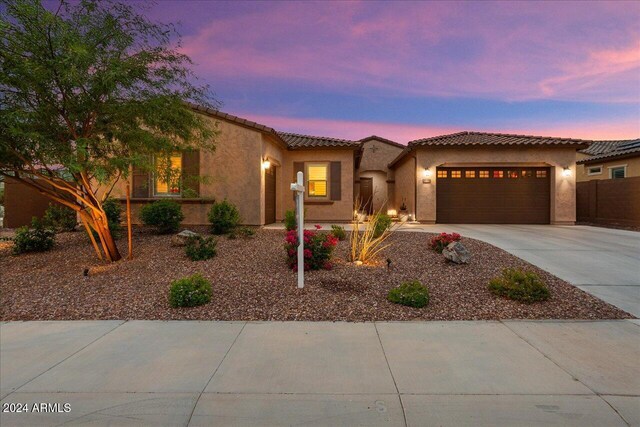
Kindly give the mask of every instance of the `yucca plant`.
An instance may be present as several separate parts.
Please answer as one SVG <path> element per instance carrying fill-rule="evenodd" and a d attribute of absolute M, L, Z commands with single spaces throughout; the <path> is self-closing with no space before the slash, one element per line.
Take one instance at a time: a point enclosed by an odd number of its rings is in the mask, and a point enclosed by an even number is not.
<path fill-rule="evenodd" d="M 355 262 L 359 261 L 364 264 L 372 262 L 380 252 L 392 244 L 385 241 L 397 230 L 403 225 L 400 223 L 395 226 L 381 226 L 385 220 L 385 216 L 380 209 L 369 217 L 368 221 L 364 222 L 360 220 L 359 215 L 355 215 L 352 224 L 352 232 L 350 236 L 350 261 Z M 356 212 L 359 212 L 362 207 L 359 201 L 356 205 Z"/>

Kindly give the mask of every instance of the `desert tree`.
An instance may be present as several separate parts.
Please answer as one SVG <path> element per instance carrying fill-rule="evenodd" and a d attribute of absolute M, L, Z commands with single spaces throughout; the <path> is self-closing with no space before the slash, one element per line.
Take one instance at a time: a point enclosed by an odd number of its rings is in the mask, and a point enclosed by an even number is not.
<path fill-rule="evenodd" d="M 103 205 L 118 179 L 126 179 L 134 168 L 153 169 L 153 158 L 167 158 L 172 152 L 197 149 L 214 149 L 214 131 L 203 117 L 195 113 L 188 105 L 196 104 L 215 109 L 217 104 L 206 85 L 199 84 L 193 73 L 191 59 L 180 52 L 180 37 L 173 25 L 154 22 L 146 17 L 140 3 L 130 4 L 112 1 L 84 0 L 68 3 L 63 1 L 49 9 L 36 0 L 0 0 L 0 175 L 18 180 L 77 212 L 90 237 L 98 257 L 113 261 L 121 258 L 109 229 Z"/>

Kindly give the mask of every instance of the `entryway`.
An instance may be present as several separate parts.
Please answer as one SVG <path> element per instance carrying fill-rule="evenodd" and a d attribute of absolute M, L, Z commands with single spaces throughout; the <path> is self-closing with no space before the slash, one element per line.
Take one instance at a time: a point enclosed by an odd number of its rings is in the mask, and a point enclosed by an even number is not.
<path fill-rule="evenodd" d="M 276 168 L 273 164 L 267 169 L 265 169 L 265 224 L 271 224 L 276 222 Z"/>

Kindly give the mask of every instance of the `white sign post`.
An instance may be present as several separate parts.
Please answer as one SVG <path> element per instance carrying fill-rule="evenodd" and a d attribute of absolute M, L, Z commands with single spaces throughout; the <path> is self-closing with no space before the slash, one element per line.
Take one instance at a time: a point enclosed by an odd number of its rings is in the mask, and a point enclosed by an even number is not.
<path fill-rule="evenodd" d="M 297 221 L 298 238 L 299 244 L 297 250 L 297 284 L 298 288 L 304 288 L 304 195 L 305 191 L 303 174 L 300 170 L 297 174 L 297 182 L 291 184 L 290 189 L 295 192 L 296 201 Z"/>

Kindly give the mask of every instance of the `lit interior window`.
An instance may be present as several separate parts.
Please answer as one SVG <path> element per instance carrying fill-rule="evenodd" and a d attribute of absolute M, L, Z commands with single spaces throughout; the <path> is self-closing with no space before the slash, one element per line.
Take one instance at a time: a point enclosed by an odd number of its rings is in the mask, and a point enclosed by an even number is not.
<path fill-rule="evenodd" d="M 507 171 L 507 174 L 508 178 L 518 178 L 519 176 L 517 171 L 509 170 L 511 171 Z"/>
<path fill-rule="evenodd" d="M 328 166 L 325 164 L 314 164 L 308 166 L 307 174 L 308 178 L 308 195 L 311 197 L 327 197 L 327 186 Z"/>
<path fill-rule="evenodd" d="M 462 174 L 460 170 L 452 170 L 451 173 L 451 177 L 454 178 L 461 178 L 462 176 Z"/>
<path fill-rule="evenodd" d="M 180 153 L 175 153 L 170 156 L 162 158 L 160 157 L 156 158 L 156 170 L 154 186 L 156 195 L 180 195 L 180 184 L 182 165 L 182 157 Z"/>
<path fill-rule="evenodd" d="M 467 170 L 466 172 L 465 170 L 465 178 L 475 178 L 476 174 L 475 175 L 475 171 L 471 170 Z"/>
<path fill-rule="evenodd" d="M 533 176 L 532 171 L 530 170 L 522 170 L 521 173 L 521 177 L 525 178 L 526 177 L 528 178 Z"/>
<path fill-rule="evenodd" d="M 489 178 L 489 171 L 487 170 L 483 170 L 479 171 L 479 178 Z"/>
<path fill-rule="evenodd" d="M 546 178 L 547 174 L 547 171 L 545 170 L 537 170 L 536 173 L 536 177 L 539 178 Z"/>
<path fill-rule="evenodd" d="M 500 170 L 494 170 L 493 173 L 493 178 L 503 178 L 504 176 L 504 171 Z"/>
<path fill-rule="evenodd" d="M 440 178 L 447 178 L 447 171 L 445 170 L 438 170 L 437 173 L 437 177 Z"/>

